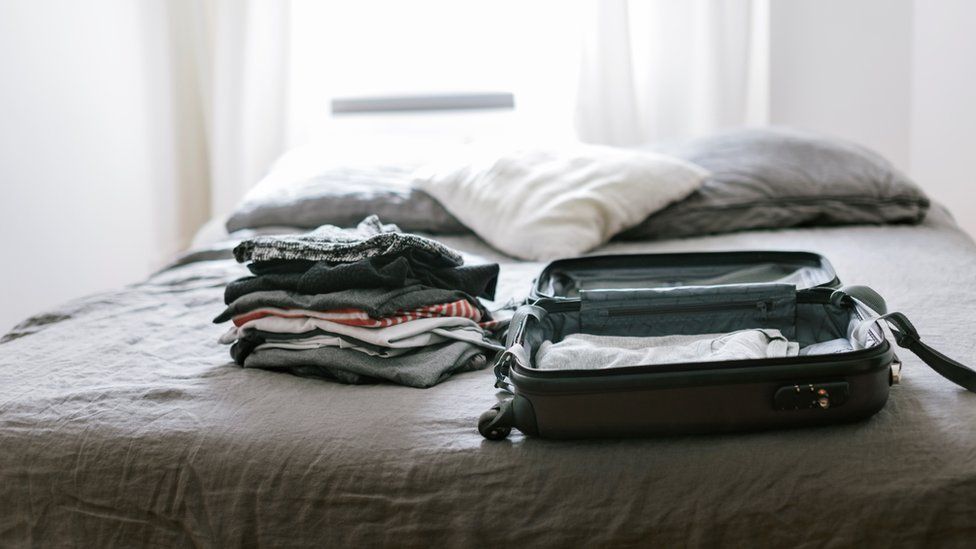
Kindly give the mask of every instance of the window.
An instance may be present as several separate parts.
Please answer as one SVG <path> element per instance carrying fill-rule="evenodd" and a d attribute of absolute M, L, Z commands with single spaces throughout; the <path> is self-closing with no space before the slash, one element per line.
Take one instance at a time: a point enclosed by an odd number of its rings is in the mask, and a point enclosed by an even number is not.
<path fill-rule="evenodd" d="M 364 132 L 405 133 L 464 139 L 515 132 L 557 136 L 571 135 L 572 112 L 579 54 L 579 12 L 574 2 L 497 0 L 492 2 L 458 2 L 449 0 L 326 2 L 294 0 L 291 12 L 289 106 L 293 143 L 329 134 L 360 131 Z M 513 93 L 515 110 L 473 111 L 440 111 L 354 115 L 332 114 L 332 100 L 392 96 L 422 96 L 456 94 Z"/>

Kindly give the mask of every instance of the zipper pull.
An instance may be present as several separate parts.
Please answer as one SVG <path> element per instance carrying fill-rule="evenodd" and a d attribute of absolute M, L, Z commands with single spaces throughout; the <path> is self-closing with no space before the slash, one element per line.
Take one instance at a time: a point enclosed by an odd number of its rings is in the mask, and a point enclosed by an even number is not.
<path fill-rule="evenodd" d="M 763 319 L 768 318 L 769 308 L 771 308 L 772 304 L 770 301 L 758 301 L 756 305 L 760 315 Z"/>
<path fill-rule="evenodd" d="M 496 379 L 495 387 L 505 390 L 509 392 L 513 392 L 508 377 L 512 366 L 515 361 L 514 355 L 508 349 L 500 352 L 495 361 L 493 369 Z"/>

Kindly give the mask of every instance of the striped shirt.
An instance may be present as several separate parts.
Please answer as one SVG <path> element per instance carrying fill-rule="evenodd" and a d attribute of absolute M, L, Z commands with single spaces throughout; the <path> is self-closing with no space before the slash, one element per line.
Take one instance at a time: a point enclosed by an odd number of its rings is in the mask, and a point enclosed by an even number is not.
<path fill-rule="evenodd" d="M 482 315 L 478 308 L 467 300 L 462 299 L 454 302 L 424 306 L 415 309 L 398 311 L 392 315 L 378 318 L 370 317 L 365 311 L 353 308 L 324 311 L 314 311 L 302 309 L 287 309 L 264 307 L 233 317 L 233 324 L 239 327 L 249 321 L 269 316 L 275 316 L 287 318 L 314 318 L 352 326 L 375 328 L 384 328 L 423 318 L 446 317 L 460 317 L 469 318 L 487 328 L 495 324 L 492 320 L 482 323 Z"/>

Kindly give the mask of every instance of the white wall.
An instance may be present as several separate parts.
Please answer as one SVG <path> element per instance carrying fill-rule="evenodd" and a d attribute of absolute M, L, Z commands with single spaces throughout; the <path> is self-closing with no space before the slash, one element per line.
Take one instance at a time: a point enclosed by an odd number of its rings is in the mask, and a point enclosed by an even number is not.
<path fill-rule="evenodd" d="M 770 119 L 772 123 L 801 127 L 850 139 L 867 145 L 881 153 L 902 169 L 910 168 L 911 34 L 912 0 L 773 0 L 770 4 Z"/>
<path fill-rule="evenodd" d="M 976 29 L 976 2 L 969 0 L 916 0 L 914 7 L 912 97 L 910 146 L 911 154 L 911 173 L 936 200 L 948 205 L 959 223 L 976 237 L 976 171 L 971 163 L 976 155 Z"/>
<path fill-rule="evenodd" d="M 962 227 L 976 237 L 976 177 L 968 162 L 976 148 L 976 13 L 976 2 L 959 0 L 776 0 L 770 2 L 770 117 L 771 123 L 798 126 L 851 139 L 877 150 L 910 175 L 933 198 L 948 207 Z"/>
<path fill-rule="evenodd" d="M 148 222 L 154 215 L 150 105 L 148 104 L 138 3 L 124 0 L 71 1 L 6 0 L 0 3 L 0 202 L 0 249 L 4 250 L 0 275 L 0 334 L 25 317 L 70 298 L 136 281 L 146 275 L 155 262 L 153 224 Z"/>
<path fill-rule="evenodd" d="M 0 194 L 0 334 L 24 317 L 74 297 L 140 280 L 174 251 L 173 226 L 187 226 L 176 215 L 201 215 L 192 206 L 196 173 L 177 173 L 172 159 L 190 153 L 172 109 L 171 53 L 159 20 L 167 15 L 165 0 L 87 0 L 5 0 L 0 3 Z M 976 149 L 976 31 L 976 2 L 961 0 L 773 0 L 770 6 L 770 118 L 773 123 L 795 125 L 850 138 L 876 149 L 912 175 L 933 197 L 949 206 L 963 226 L 976 236 L 973 171 L 967 163 Z"/>

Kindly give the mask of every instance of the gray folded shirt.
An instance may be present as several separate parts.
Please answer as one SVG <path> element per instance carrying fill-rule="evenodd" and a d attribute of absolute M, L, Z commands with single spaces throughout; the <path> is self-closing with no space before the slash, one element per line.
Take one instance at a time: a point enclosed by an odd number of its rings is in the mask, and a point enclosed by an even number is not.
<path fill-rule="evenodd" d="M 333 378 L 346 383 L 367 383 L 384 380 L 399 384 L 421 388 L 433 386 L 455 373 L 483 368 L 489 363 L 482 350 L 469 343 L 458 341 L 421 348 L 416 351 L 393 357 L 385 358 L 334 347 L 323 347 L 305 350 L 267 349 L 256 348 L 244 361 L 245 367 L 281 370 L 301 376 Z"/>

